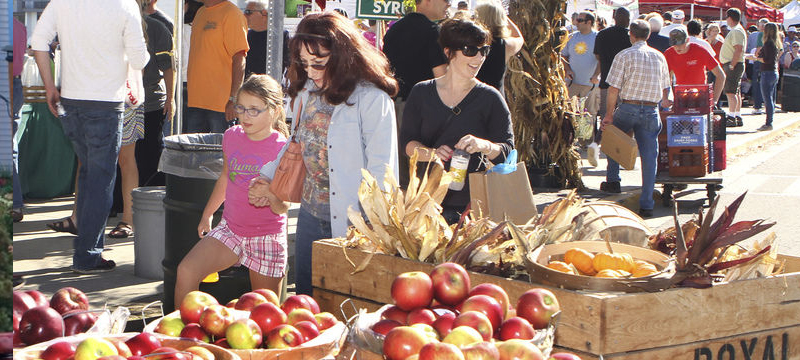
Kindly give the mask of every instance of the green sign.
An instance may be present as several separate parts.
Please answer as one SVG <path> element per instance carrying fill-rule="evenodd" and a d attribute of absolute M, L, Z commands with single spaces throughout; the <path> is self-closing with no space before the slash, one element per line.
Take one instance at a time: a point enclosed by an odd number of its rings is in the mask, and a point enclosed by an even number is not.
<path fill-rule="evenodd" d="M 403 16 L 403 0 L 357 0 L 357 11 L 356 18 L 382 20 L 396 20 Z"/>

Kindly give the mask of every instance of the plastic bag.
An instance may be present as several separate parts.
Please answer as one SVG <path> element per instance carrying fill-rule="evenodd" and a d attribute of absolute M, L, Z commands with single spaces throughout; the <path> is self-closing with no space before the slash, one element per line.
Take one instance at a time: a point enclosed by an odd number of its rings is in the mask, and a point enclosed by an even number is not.
<path fill-rule="evenodd" d="M 22 86 L 27 87 L 42 86 L 44 85 L 40 76 L 39 70 L 35 60 L 32 56 L 25 55 L 25 58 L 22 72 L 21 77 Z"/>
<path fill-rule="evenodd" d="M 183 134 L 170 136 L 164 139 L 165 148 L 162 153 L 158 167 L 158 170 L 168 174 L 184 177 L 217 180 L 223 168 L 222 142 L 223 134 Z"/>
<path fill-rule="evenodd" d="M 486 171 L 487 174 L 491 173 L 506 174 L 514 173 L 517 169 L 517 153 L 516 149 L 512 149 L 506 158 L 504 163 L 498 164 L 492 167 Z"/>

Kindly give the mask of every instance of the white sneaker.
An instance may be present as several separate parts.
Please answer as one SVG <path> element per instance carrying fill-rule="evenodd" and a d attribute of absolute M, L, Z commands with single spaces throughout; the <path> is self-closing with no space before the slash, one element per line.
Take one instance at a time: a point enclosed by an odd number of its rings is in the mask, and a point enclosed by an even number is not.
<path fill-rule="evenodd" d="M 597 142 L 593 142 L 587 146 L 587 159 L 590 164 L 592 167 L 596 167 L 598 165 L 599 157 L 599 148 Z"/>
<path fill-rule="evenodd" d="M 754 108 L 751 114 L 754 115 L 758 115 L 763 114 L 763 113 L 762 109 L 758 108 Z"/>

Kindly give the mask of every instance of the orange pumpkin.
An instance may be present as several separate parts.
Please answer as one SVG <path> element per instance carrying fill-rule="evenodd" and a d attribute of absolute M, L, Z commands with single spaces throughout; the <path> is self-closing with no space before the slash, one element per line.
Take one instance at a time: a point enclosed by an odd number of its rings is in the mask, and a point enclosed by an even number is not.
<path fill-rule="evenodd" d="M 551 261 L 551 262 L 547 264 L 547 269 L 548 268 L 565 273 L 571 274 L 575 274 L 575 273 L 572 267 L 568 264 L 564 262 L 560 261 Z"/>
<path fill-rule="evenodd" d="M 596 272 L 593 265 L 594 255 L 586 250 L 578 248 L 574 248 L 567 251 L 564 256 L 564 261 L 569 264 L 572 264 L 579 271 L 584 274 L 592 275 Z"/>
<path fill-rule="evenodd" d="M 599 271 L 598 271 L 596 275 L 594 275 L 595 277 L 602 278 L 621 278 L 622 274 L 619 272 L 615 270 L 611 269 L 604 269 Z"/>
<path fill-rule="evenodd" d="M 598 272 L 605 269 L 619 270 L 623 270 L 629 273 L 635 269 L 634 261 L 631 255 L 626 253 L 608 253 L 602 252 L 595 255 L 593 263 L 593 267 Z"/>
<path fill-rule="evenodd" d="M 633 258 L 630 254 L 626 253 L 621 253 L 622 261 L 618 270 L 623 270 L 629 273 L 631 273 L 636 269 L 635 262 Z"/>
<path fill-rule="evenodd" d="M 632 272 L 632 277 L 642 277 L 654 275 L 658 272 L 657 268 L 653 264 L 640 260 L 636 260 L 636 269 Z"/>

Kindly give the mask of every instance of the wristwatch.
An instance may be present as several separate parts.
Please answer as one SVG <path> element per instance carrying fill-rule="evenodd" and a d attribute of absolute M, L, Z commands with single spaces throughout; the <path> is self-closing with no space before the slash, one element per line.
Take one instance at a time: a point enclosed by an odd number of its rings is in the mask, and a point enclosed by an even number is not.
<path fill-rule="evenodd" d="M 229 101 L 233 103 L 235 103 L 236 99 L 236 97 L 234 96 L 230 96 L 228 100 Z"/>

